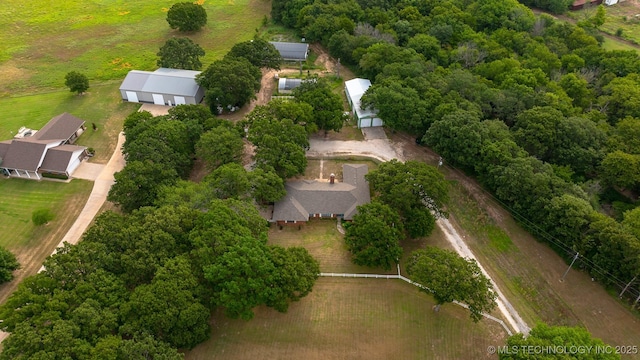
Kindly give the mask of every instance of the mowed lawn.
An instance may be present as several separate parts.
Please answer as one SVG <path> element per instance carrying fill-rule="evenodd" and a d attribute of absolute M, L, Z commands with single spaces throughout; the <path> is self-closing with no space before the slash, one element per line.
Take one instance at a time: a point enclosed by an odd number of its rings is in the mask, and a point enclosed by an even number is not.
<path fill-rule="evenodd" d="M 443 306 L 437 314 L 431 310 L 435 303 L 431 297 L 419 291 L 413 286 L 400 280 L 322 278 L 317 281 L 312 293 L 298 302 L 292 303 L 287 313 L 280 313 L 270 308 L 262 307 L 255 309 L 256 316 L 250 321 L 228 319 L 220 311 L 212 318 L 212 334 L 211 339 L 186 353 L 185 360 L 203 360 L 222 358 L 229 360 L 252 359 L 303 359 L 307 360 L 342 359 L 494 359 L 496 355 L 488 355 L 487 347 L 505 344 L 506 335 L 501 326 L 494 322 L 483 320 L 476 324 L 471 321 L 467 310 L 452 304 Z"/>
<path fill-rule="evenodd" d="M 203 47 L 207 53 L 203 61 L 205 65 L 222 56 L 237 42 L 250 39 L 261 24 L 264 17 L 269 14 L 271 2 L 264 0 L 200 0 L 208 14 L 208 25 L 199 32 L 186 35 L 171 29 L 165 19 L 168 10 L 177 0 L 115 0 L 101 1 L 62 0 L 36 1 L 3 0 L 0 10 L 0 37 L 4 40 L 0 50 L 0 97 L 47 88 L 59 88 L 63 86 L 65 73 L 72 70 L 82 71 L 93 81 L 122 79 L 130 69 L 155 70 L 158 50 L 168 38 L 179 36 L 188 36 Z"/>
<path fill-rule="evenodd" d="M 69 113 L 86 121 L 86 130 L 75 144 L 94 148 L 97 154 L 90 162 L 106 163 L 113 153 L 117 140 L 117 134 L 122 130 L 123 122 L 127 115 L 137 110 L 140 104 L 122 102 L 119 91 L 120 82 L 110 82 L 106 83 L 93 85 L 84 95 L 78 95 L 62 90 L 25 96 L 21 96 L 6 98 L 0 98 L 0 113 L 4 114 L 0 125 L 0 139 L 10 139 L 22 125 L 34 129 L 39 129 L 53 117 L 65 112 Z M 92 124 L 96 124 L 97 130 L 93 131 Z"/>
<path fill-rule="evenodd" d="M 37 246 L 37 240 L 46 234 L 70 214 L 64 212 L 68 201 L 81 201 L 83 205 L 93 186 L 92 182 L 80 180 L 74 180 L 68 183 L 49 181 L 37 181 L 21 179 L 7 179 L 1 178 L 0 183 L 0 229 L 2 229 L 2 236 L 0 236 L 0 245 L 8 248 L 17 250 L 24 247 Z M 38 227 L 34 226 L 31 220 L 32 212 L 38 209 L 50 209 L 57 217 L 49 224 Z"/>

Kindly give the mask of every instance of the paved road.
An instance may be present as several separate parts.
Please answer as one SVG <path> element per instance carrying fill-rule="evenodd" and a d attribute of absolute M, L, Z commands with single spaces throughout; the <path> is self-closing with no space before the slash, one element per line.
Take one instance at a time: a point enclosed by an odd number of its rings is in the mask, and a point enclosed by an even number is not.
<path fill-rule="evenodd" d="M 358 156 L 369 157 L 382 161 L 388 161 L 395 158 L 403 161 L 402 148 L 401 144 L 395 144 L 387 139 L 376 138 L 376 139 L 361 141 L 338 141 L 318 139 L 310 139 L 310 148 L 307 152 L 307 156 L 319 158 L 324 157 Z M 498 296 L 497 302 L 499 310 L 510 325 L 517 332 L 528 334 L 530 328 L 522 319 L 519 314 L 500 290 L 495 282 L 478 262 L 484 274 L 490 279 L 494 286 L 495 291 Z M 456 230 L 447 219 L 441 219 L 435 223 L 443 232 L 450 243 L 462 257 L 476 259 L 473 253 Z"/>

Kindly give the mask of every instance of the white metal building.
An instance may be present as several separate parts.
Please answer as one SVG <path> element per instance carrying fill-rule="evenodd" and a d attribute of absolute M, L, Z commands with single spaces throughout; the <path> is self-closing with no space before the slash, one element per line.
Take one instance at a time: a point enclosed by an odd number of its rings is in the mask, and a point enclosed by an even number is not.
<path fill-rule="evenodd" d="M 352 114 L 356 119 L 358 128 L 368 127 L 383 126 L 383 121 L 377 115 L 377 111 L 371 108 L 363 109 L 361 107 L 361 98 L 366 91 L 371 86 L 371 82 L 367 79 L 359 78 L 353 79 L 345 82 L 345 91 L 347 98 L 352 110 Z"/>
<path fill-rule="evenodd" d="M 148 103 L 173 106 L 183 104 L 197 104 L 201 102 L 204 96 L 204 90 L 196 83 L 195 78 L 201 72 L 197 71 L 165 68 L 161 68 L 153 72 L 133 70 L 128 73 L 120 87 L 121 96 L 124 101 L 135 102 Z"/>

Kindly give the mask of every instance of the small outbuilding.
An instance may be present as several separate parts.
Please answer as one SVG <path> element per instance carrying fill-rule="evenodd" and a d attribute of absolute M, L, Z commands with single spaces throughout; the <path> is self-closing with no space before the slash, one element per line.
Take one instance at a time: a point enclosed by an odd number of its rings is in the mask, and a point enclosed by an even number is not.
<path fill-rule="evenodd" d="M 279 78 L 278 83 L 278 93 L 285 94 L 293 93 L 292 92 L 293 90 L 301 85 L 303 81 L 302 79 L 288 78 Z"/>
<path fill-rule="evenodd" d="M 133 70 L 128 73 L 120 87 L 121 96 L 124 101 L 174 106 L 184 104 L 199 104 L 204 99 L 205 90 L 196 83 L 195 78 L 201 72 L 197 71 L 165 68 L 161 68 L 153 72 Z"/>
<path fill-rule="evenodd" d="M 372 108 L 367 108 L 365 109 L 361 108 L 361 98 L 371 85 L 371 83 L 368 79 L 358 78 L 353 79 L 345 82 L 345 93 L 352 111 L 352 114 L 357 121 L 357 128 L 370 127 L 383 126 L 383 121 L 377 115 L 377 111 Z"/>
<path fill-rule="evenodd" d="M 307 61 L 309 45 L 306 43 L 277 42 L 276 42 L 270 42 L 276 49 L 280 54 L 284 61 Z"/>

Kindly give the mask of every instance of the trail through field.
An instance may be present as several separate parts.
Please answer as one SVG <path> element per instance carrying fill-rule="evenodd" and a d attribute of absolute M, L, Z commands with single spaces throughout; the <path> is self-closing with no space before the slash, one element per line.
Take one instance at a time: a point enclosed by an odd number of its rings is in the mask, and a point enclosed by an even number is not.
<path fill-rule="evenodd" d="M 457 253 L 463 257 L 475 260 L 483 273 L 491 282 L 497 295 L 497 305 L 500 311 L 515 331 L 525 334 L 529 334 L 530 328 L 524 321 L 506 297 L 500 290 L 495 282 L 481 264 L 448 219 L 442 218 L 435 223 L 442 230 L 448 240 L 455 249 Z"/>

